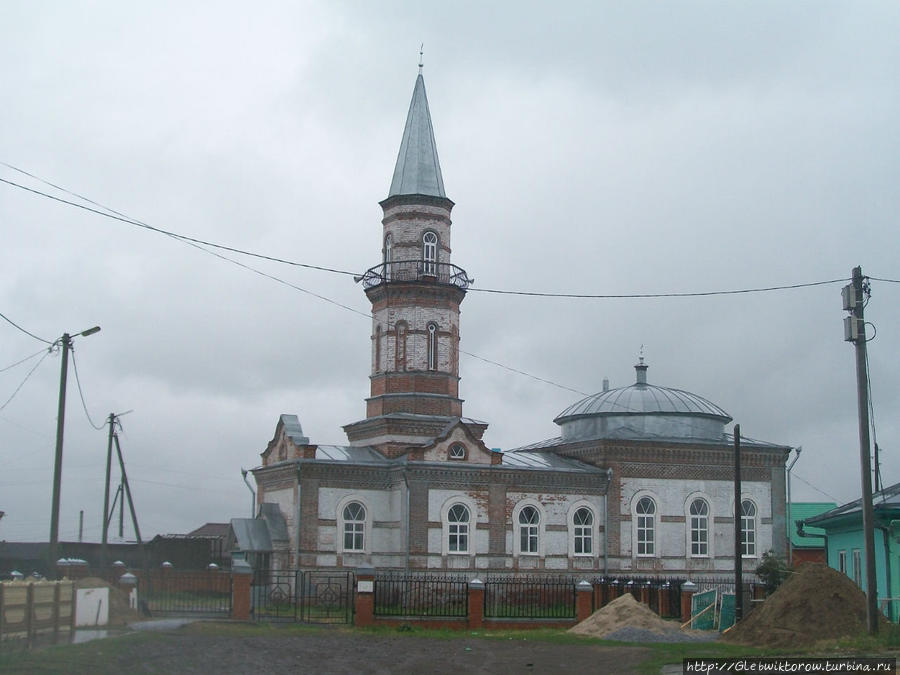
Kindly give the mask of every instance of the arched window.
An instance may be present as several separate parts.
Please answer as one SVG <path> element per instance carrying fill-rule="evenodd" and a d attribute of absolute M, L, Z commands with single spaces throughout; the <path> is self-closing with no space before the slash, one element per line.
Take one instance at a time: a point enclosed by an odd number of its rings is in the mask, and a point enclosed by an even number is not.
<path fill-rule="evenodd" d="M 448 458 L 452 460 L 465 460 L 466 456 L 466 447 L 459 443 L 455 443 L 449 447 Z"/>
<path fill-rule="evenodd" d="M 381 361 L 381 351 L 382 347 L 381 343 L 382 339 L 382 329 L 380 324 L 376 326 L 374 340 L 375 341 L 374 350 L 373 369 L 375 373 L 380 372 L 382 368 Z"/>
<path fill-rule="evenodd" d="M 523 554 L 538 554 L 540 515 L 535 507 L 529 505 L 522 508 L 518 515 L 519 531 L 519 552 Z"/>
<path fill-rule="evenodd" d="M 593 525 L 593 513 L 587 508 L 583 507 L 577 509 L 574 514 L 573 519 L 574 555 L 592 555 L 593 551 L 593 539 L 592 535 Z"/>
<path fill-rule="evenodd" d="M 350 502 L 344 508 L 342 513 L 343 527 L 343 550 L 347 552 L 363 552 L 365 549 L 365 527 L 366 513 L 365 508 L 360 502 Z"/>
<path fill-rule="evenodd" d="M 384 261 L 385 265 L 384 276 L 386 281 L 390 281 L 392 273 L 393 249 L 393 236 L 389 233 L 385 236 L 384 249 Z"/>
<path fill-rule="evenodd" d="M 407 332 L 407 324 L 403 321 L 399 321 L 395 327 L 395 336 L 396 340 L 395 349 L 395 371 L 406 371 L 406 354 Z"/>
<path fill-rule="evenodd" d="M 427 357 L 428 359 L 427 364 L 428 370 L 437 370 L 438 358 L 438 346 L 437 325 L 431 321 L 427 326 Z"/>
<path fill-rule="evenodd" d="M 423 236 L 423 274 L 432 276 L 436 275 L 437 251 L 437 246 L 438 240 L 437 235 L 433 232 L 426 232 Z"/>
<path fill-rule="evenodd" d="M 469 509 L 465 506 L 461 504 L 454 504 L 450 509 L 447 516 L 448 524 L 448 549 L 449 553 L 469 553 L 469 528 L 470 516 Z"/>
<path fill-rule="evenodd" d="M 747 557 L 756 557 L 756 523 L 757 509 L 754 503 L 749 500 L 743 500 L 741 504 L 741 544 L 742 556 Z"/>
<path fill-rule="evenodd" d="M 637 556 L 651 556 L 655 555 L 655 522 L 656 506 L 653 500 L 648 497 L 642 497 L 637 503 L 635 511 L 637 520 L 636 532 Z"/>
<path fill-rule="evenodd" d="M 689 512 L 690 522 L 691 552 L 691 556 L 709 556 L 709 507 L 707 502 L 702 499 L 696 499 L 691 502 Z"/>

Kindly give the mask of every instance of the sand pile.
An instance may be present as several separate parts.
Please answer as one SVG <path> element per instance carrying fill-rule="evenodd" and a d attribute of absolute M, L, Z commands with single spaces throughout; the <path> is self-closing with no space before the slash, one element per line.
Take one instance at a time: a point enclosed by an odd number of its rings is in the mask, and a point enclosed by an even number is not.
<path fill-rule="evenodd" d="M 864 594 L 847 576 L 822 564 L 805 562 L 763 603 L 723 636 L 723 640 L 746 645 L 780 647 L 807 646 L 820 641 L 855 635 L 866 631 L 866 599 Z"/>
<path fill-rule="evenodd" d="M 109 607 L 108 612 L 109 626 L 122 626 L 142 619 L 139 613 L 129 607 L 128 597 L 125 592 L 102 579 L 95 577 L 88 577 L 75 580 L 75 588 L 101 588 L 105 587 L 109 589 Z"/>
<path fill-rule="evenodd" d="M 569 630 L 569 632 L 592 637 L 603 637 L 616 632 L 623 628 L 636 628 L 659 634 L 679 632 L 678 625 L 663 619 L 645 605 L 640 603 L 629 593 L 621 596 L 595 612 L 589 617 Z"/>

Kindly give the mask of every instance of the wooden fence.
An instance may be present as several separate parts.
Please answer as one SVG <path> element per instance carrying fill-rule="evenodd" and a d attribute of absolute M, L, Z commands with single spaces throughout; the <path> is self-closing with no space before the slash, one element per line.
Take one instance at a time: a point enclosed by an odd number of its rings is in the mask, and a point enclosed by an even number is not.
<path fill-rule="evenodd" d="M 75 591 L 73 581 L 13 581 L 0 583 L 0 640 L 16 638 L 25 638 L 30 646 L 37 634 L 52 634 L 55 640 L 61 632 L 70 632 L 73 628 L 75 617 Z"/>

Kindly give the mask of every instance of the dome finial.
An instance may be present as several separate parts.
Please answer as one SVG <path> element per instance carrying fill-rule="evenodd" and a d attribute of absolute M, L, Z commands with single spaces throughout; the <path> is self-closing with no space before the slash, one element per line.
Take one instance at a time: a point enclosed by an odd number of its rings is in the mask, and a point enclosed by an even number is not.
<path fill-rule="evenodd" d="M 643 355 L 644 349 L 643 343 L 640 348 L 639 357 L 639 363 L 635 365 L 636 375 L 636 384 L 641 385 L 647 385 L 647 372 L 648 366 L 645 364 Z"/>
<path fill-rule="evenodd" d="M 420 43 L 419 60 L 418 66 L 419 70 L 419 74 L 422 74 L 423 64 L 423 53 L 424 43 Z"/>

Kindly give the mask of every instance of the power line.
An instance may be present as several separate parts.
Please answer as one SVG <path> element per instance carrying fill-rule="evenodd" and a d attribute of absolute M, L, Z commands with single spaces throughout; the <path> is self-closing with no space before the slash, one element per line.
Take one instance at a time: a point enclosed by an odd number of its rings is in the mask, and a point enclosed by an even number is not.
<path fill-rule="evenodd" d="M 24 363 L 33 358 L 49 350 L 45 348 L 33 354 L 2 369 L 0 369 L 0 373 L 4 372 Z"/>
<path fill-rule="evenodd" d="M 352 276 L 356 276 L 359 273 L 344 270 L 302 263 L 248 251 L 195 238 L 162 229 L 137 220 L 87 198 L 67 190 L 3 162 L 2 164 L 33 177 L 54 187 L 104 209 L 103 211 L 96 209 L 37 190 L 6 179 L 0 178 L 0 182 L 19 188 L 40 196 L 115 220 L 156 232 L 177 239 L 220 249 L 283 264 Z"/>
<path fill-rule="evenodd" d="M 793 477 L 798 479 L 814 490 L 827 497 L 838 504 L 841 500 L 813 485 L 803 478 L 796 473 L 792 473 Z"/>
<path fill-rule="evenodd" d="M 867 277 L 872 280 L 885 282 L 890 283 L 900 283 L 900 280 L 881 278 L 869 276 Z"/>
<path fill-rule="evenodd" d="M 494 361 L 460 349 L 459 353 L 466 355 L 510 371 L 562 389 L 576 393 L 585 396 L 589 396 L 586 393 L 531 374 Z"/>
<path fill-rule="evenodd" d="M 50 345 L 55 343 L 39 337 L 23 328 L 1 313 L 0 314 L 0 318 L 2 318 L 10 324 L 25 334 L 46 344 Z"/>
<path fill-rule="evenodd" d="M 31 376 L 49 354 L 52 350 L 46 349 L 44 355 L 32 368 L 25 377 L 12 394 L 2 406 L 0 406 L 0 411 L 6 408 L 8 404 L 12 401 Z"/>
<path fill-rule="evenodd" d="M 153 226 L 124 214 L 93 200 L 5 162 L 0 161 L 0 164 L 52 187 L 98 207 L 104 211 L 85 206 L 5 179 L 0 178 L 1 182 L 65 204 L 168 236 L 180 240 L 282 264 L 352 276 L 358 276 L 357 272 L 298 262 L 245 250 L 191 237 Z M 468 290 L 482 293 L 536 297 L 584 299 L 634 299 L 698 297 L 745 294 L 791 290 L 847 282 L 847 277 L 820 281 L 751 288 L 690 292 L 599 294 L 556 292 L 524 291 L 473 287 Z M 870 279 L 900 284 L 898 280 L 869 277 Z"/>
<path fill-rule="evenodd" d="M 99 430 L 103 429 L 105 425 L 96 425 L 93 421 L 88 411 L 82 389 L 78 372 L 76 359 L 75 358 L 75 352 L 74 348 L 70 348 L 73 366 L 77 387 L 85 414 L 90 424 L 95 430 Z"/>
<path fill-rule="evenodd" d="M 752 288 L 728 290 L 693 292 L 647 293 L 625 294 L 586 294 L 518 291 L 476 288 L 468 289 L 477 292 L 496 294 L 540 297 L 586 299 L 634 299 L 657 298 L 701 297 L 769 292 L 819 286 L 837 283 L 846 283 L 847 277 L 829 280 L 795 284 Z"/>

